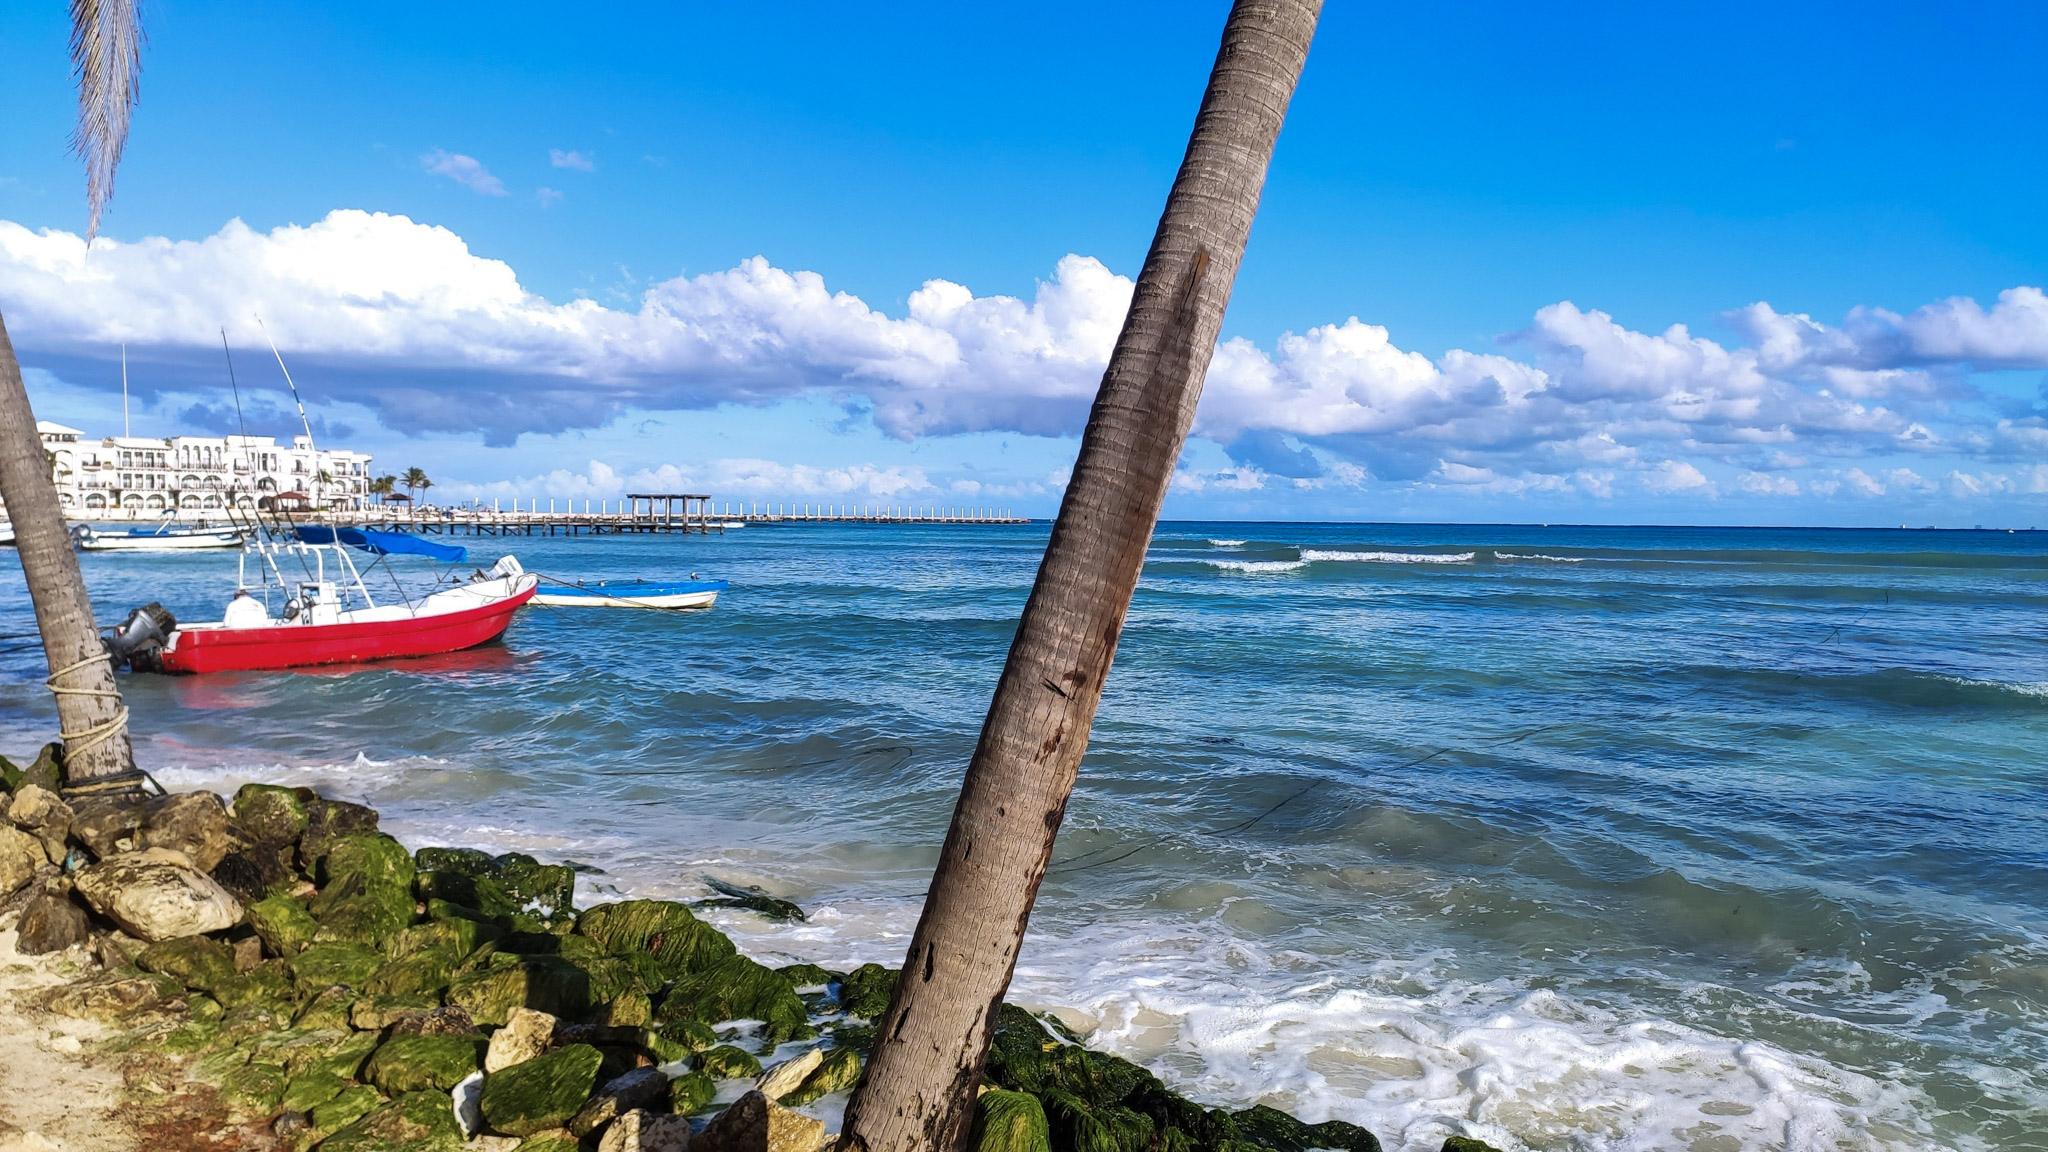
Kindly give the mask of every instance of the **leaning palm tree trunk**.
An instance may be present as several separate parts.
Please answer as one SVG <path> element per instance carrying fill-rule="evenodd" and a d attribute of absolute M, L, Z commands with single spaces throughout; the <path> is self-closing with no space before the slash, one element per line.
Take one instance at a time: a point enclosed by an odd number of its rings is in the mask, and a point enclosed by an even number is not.
<path fill-rule="evenodd" d="M 1321 0 L 1237 0 L 1184 158 L 1086 427 L 1074 472 L 970 765 L 898 988 L 881 1024 L 872 1060 L 846 1115 L 843 1146 L 863 1152 L 934 1152 L 963 1146 L 996 1010 L 1007 988 L 1037 890 L 1044 877 L 1156 518 L 1194 413 L 1276 140 L 1319 16 Z"/>
<path fill-rule="evenodd" d="M 65 752 L 65 776 L 73 783 L 115 779 L 133 772 L 133 757 L 126 725 L 127 715 L 107 653 L 101 642 L 26 393 L 22 375 L 3 321 L 0 317 L 0 499 L 5 502 L 47 658 Z"/>

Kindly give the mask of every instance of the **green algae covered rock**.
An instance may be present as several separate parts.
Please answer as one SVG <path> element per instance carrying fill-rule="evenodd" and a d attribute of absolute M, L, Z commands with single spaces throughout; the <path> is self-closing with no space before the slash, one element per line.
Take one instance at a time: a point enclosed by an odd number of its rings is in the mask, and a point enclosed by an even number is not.
<path fill-rule="evenodd" d="M 419 871 L 415 884 L 415 891 L 419 899 L 427 905 L 429 915 L 437 919 L 462 918 L 493 923 L 509 923 L 521 910 L 516 901 L 494 878 L 445 869 Z"/>
<path fill-rule="evenodd" d="M 665 976 L 672 978 L 711 967 L 737 956 L 737 949 L 726 936 L 696 918 L 687 907 L 671 901 L 637 900 L 596 906 L 581 913 L 576 922 L 576 932 L 595 941 L 613 955 L 646 954 L 654 959 Z"/>
<path fill-rule="evenodd" d="M 303 1002 L 292 1023 L 294 1027 L 305 1029 L 351 1028 L 351 1009 L 358 997 L 355 991 L 342 985 L 332 985 L 314 993 Z"/>
<path fill-rule="evenodd" d="M 454 917 L 428 920 L 402 930 L 387 942 L 386 954 L 395 959 L 402 959 L 428 951 L 454 954 L 459 958 L 466 958 L 483 945 L 497 939 L 501 932 L 496 927 L 468 918 Z"/>
<path fill-rule="evenodd" d="M 250 844 L 268 848 L 295 846 L 308 827 L 308 813 L 306 799 L 298 789 L 260 784 L 248 784 L 237 790 L 232 803 L 231 826 Z"/>
<path fill-rule="evenodd" d="M 673 1114 L 689 1116 L 698 1114 L 709 1108 L 717 1092 L 717 1084 L 713 1078 L 701 1071 L 690 1071 L 674 1078 L 669 1082 L 670 1110 Z"/>
<path fill-rule="evenodd" d="M 1440 1152 L 1499 1152 L 1499 1150 L 1484 1142 L 1473 1138 L 1460 1136 L 1453 1136 L 1446 1139 Z"/>
<path fill-rule="evenodd" d="M 270 896 L 245 907 L 245 921 L 273 956 L 294 957 L 311 944 L 318 929 L 318 924 L 302 902 L 285 896 Z"/>
<path fill-rule="evenodd" d="M 561 1017 L 580 1017 L 593 1006 L 591 973 L 571 963 L 552 957 L 524 957 L 499 966 L 479 968 L 453 978 L 446 993 L 447 1003 L 465 1009 L 478 1024 L 503 1025 L 513 1008 L 526 1007 Z"/>
<path fill-rule="evenodd" d="M 451 1100 L 446 1092 L 422 1091 L 403 1095 L 371 1111 L 325 1139 L 319 1146 L 324 1152 L 459 1152 L 464 1142 L 454 1117 Z"/>
<path fill-rule="evenodd" d="M 189 936 L 151 944 L 136 957 L 136 965 L 144 971 L 163 974 L 180 982 L 185 988 L 210 992 L 232 980 L 237 975 L 232 952 L 226 945 L 203 936 Z"/>
<path fill-rule="evenodd" d="M 900 972 L 872 963 L 861 966 L 840 980 L 839 998 L 842 1009 L 849 1015 L 871 1019 L 880 1017 L 886 1010 L 900 978 Z"/>
<path fill-rule="evenodd" d="M 221 1091 L 228 1099 L 254 1113 L 267 1113 L 276 1109 L 287 1085 L 287 1074 L 283 1068 L 267 1064 L 247 1064 L 227 1074 L 221 1081 Z"/>
<path fill-rule="evenodd" d="M 364 1077 L 381 1090 L 394 1097 L 408 1092 L 435 1089 L 446 1091 L 482 1066 L 485 1041 L 476 1036 L 406 1035 L 388 1040 L 377 1049 L 364 1067 Z"/>
<path fill-rule="evenodd" d="M 595 1047 L 578 1043 L 556 1049 L 486 1076 L 479 1103 L 488 1128 L 510 1135 L 525 1136 L 564 1125 L 579 1110 L 592 1093 L 604 1055 Z"/>
<path fill-rule="evenodd" d="M 279 1108 L 289 1112 L 308 1112 L 335 1099 L 351 1086 L 351 1081 L 325 1071 L 313 1070 L 300 1073 L 290 1079 L 279 1101 Z"/>
<path fill-rule="evenodd" d="M 1037 1098 L 1027 1093 L 996 1089 L 983 1092 L 976 1102 L 976 1114 L 969 1148 L 976 1152 L 1051 1152 L 1051 1137 L 1046 1113 Z"/>
<path fill-rule="evenodd" d="M 320 926 L 315 938 L 380 945 L 410 925 L 416 911 L 413 891 L 415 868 L 411 857 L 396 840 L 378 833 L 357 833 L 332 840 L 318 866 L 324 884 L 309 909 Z"/>
<path fill-rule="evenodd" d="M 495 858 L 495 876 L 516 902 L 526 907 L 536 908 L 550 917 L 573 916 L 574 871 L 567 865 L 544 865 L 531 856 L 519 853 L 508 853 Z"/>
<path fill-rule="evenodd" d="M 252 1009 L 273 1010 L 288 1017 L 293 1010 L 294 988 L 286 963 L 279 960 L 267 960 L 246 972 L 235 974 L 212 989 L 213 995 L 227 1010 Z"/>
<path fill-rule="evenodd" d="M 678 979 L 660 1002 L 657 1020 L 692 1018 L 711 1024 L 732 1020 L 759 1020 L 764 1038 L 777 1043 L 814 1034 L 804 1004 L 786 977 L 748 958 L 734 955 L 709 967 L 692 972 Z"/>
<path fill-rule="evenodd" d="M 349 1080 L 361 1080 L 367 1060 L 379 1046 L 379 1038 L 373 1033 L 348 1033 L 325 1053 L 300 1067 L 301 1073 L 324 1072 Z"/>
<path fill-rule="evenodd" d="M 386 1104 L 385 1098 L 372 1087 L 358 1084 L 346 1088 L 330 1100 L 314 1106 L 309 1110 L 312 1130 L 315 1134 L 323 1136 L 339 1131 Z"/>
<path fill-rule="evenodd" d="M 795 988 L 802 989 L 828 986 L 843 977 L 816 964 L 800 963 L 783 966 L 777 970 L 790 981 Z"/>
<path fill-rule="evenodd" d="M 542 1132 L 529 1137 L 518 1144 L 514 1152 L 578 1152 L 580 1145 L 576 1137 L 565 1130 Z"/>
<path fill-rule="evenodd" d="M 365 982 L 363 990 L 371 996 L 394 997 L 431 995 L 436 997 L 449 986 L 463 957 L 451 946 L 424 949 L 403 958 L 390 961 L 375 971 Z"/>
<path fill-rule="evenodd" d="M 850 1089 L 859 1079 L 862 1071 L 862 1063 L 860 1055 L 849 1048 L 833 1048 L 825 1054 L 823 1061 L 796 1089 L 783 1097 L 780 1102 L 790 1107 L 799 1107 L 813 1102 L 825 1096 Z"/>
<path fill-rule="evenodd" d="M 720 1045 L 701 1052 L 695 1059 L 696 1069 L 716 1080 L 726 1080 L 757 1077 L 762 1073 L 762 1065 L 756 1057 L 736 1047 L 728 1045 Z"/>
<path fill-rule="evenodd" d="M 334 843 L 349 836 L 376 833 L 378 824 L 378 815 L 374 810 L 364 806 L 317 796 L 308 791 L 301 794 L 305 801 L 307 824 L 299 839 L 298 854 L 301 869 L 306 875 L 318 877 L 325 858 Z"/>
<path fill-rule="evenodd" d="M 360 989 L 386 961 L 382 953 L 364 944 L 338 941 L 313 944 L 288 961 L 293 981 L 303 989 L 322 989 L 337 985 Z"/>
<path fill-rule="evenodd" d="M 1345 1152 L 1381 1152 L 1378 1140 L 1364 1129 L 1339 1121 L 1310 1125 L 1282 1111 L 1262 1105 L 1232 1114 L 1231 1118 L 1244 1139 L 1259 1146 L 1282 1152 L 1306 1152 L 1310 1149 L 1336 1149 Z"/>

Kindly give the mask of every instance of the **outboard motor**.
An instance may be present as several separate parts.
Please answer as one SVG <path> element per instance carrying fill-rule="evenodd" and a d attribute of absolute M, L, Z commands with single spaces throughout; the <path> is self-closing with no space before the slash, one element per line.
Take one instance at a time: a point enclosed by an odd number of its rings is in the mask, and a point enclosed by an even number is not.
<path fill-rule="evenodd" d="M 133 610 L 120 624 L 109 630 L 103 641 L 115 663 L 127 665 L 138 670 L 154 669 L 161 650 L 177 623 L 173 615 L 158 602 L 151 602 Z"/>

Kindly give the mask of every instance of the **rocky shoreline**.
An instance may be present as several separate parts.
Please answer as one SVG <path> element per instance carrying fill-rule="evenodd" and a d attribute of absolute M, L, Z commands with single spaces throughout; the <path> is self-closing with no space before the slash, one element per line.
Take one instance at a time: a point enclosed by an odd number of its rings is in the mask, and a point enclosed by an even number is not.
<path fill-rule="evenodd" d="M 827 1146 L 897 975 L 875 964 L 842 973 L 807 963 L 772 969 L 749 958 L 682 902 L 634 900 L 576 908 L 570 866 L 461 848 L 406 848 L 379 831 L 376 811 L 301 789 L 247 784 L 229 801 L 206 791 L 156 796 L 62 794 L 54 748 L 23 769 L 0 759 L 0 929 L 13 920 L 21 953 L 74 957 L 73 978 L 36 991 L 32 1003 L 60 1016 L 105 1025 L 104 1049 L 171 1063 L 219 1096 L 204 1120 L 241 1133 L 233 1145 L 330 1152 L 572 1152 L 814 1152 Z M 971 1145 L 979 1152 L 1175 1152 L 1192 1149 L 1379 1152 L 1371 1133 L 1340 1121 L 1311 1125 L 1272 1108 L 1209 1109 L 1176 1094 L 1143 1067 L 1084 1047 L 1054 1021 L 1003 1005 Z M 786 916 L 790 906 L 732 891 L 720 900 Z M 1480 1152 L 1486 1146 L 1454 1139 L 1446 1152 Z"/>

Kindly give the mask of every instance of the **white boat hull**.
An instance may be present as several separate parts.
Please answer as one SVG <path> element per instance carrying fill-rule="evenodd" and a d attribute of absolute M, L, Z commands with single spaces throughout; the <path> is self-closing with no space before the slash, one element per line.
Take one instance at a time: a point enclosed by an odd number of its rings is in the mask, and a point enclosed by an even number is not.
<path fill-rule="evenodd" d="M 559 607 L 637 607 L 667 609 L 709 608 L 714 605 L 719 593 L 715 589 L 667 594 L 615 596 L 599 594 L 561 594 L 544 591 L 536 593 L 530 602 L 536 605 Z"/>
<path fill-rule="evenodd" d="M 126 552 L 165 552 L 238 547 L 242 541 L 241 533 L 231 530 L 196 532 L 171 532 L 144 535 L 83 533 L 78 538 L 79 549 L 87 551 Z"/>

